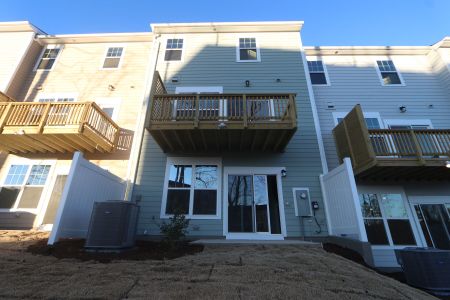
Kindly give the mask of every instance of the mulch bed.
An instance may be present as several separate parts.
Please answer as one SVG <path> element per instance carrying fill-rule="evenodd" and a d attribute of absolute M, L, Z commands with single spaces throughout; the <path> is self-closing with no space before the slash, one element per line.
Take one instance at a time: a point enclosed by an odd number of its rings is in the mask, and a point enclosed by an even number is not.
<path fill-rule="evenodd" d="M 158 260 L 173 259 L 187 255 L 191 255 L 203 251 L 204 245 L 192 245 L 187 241 L 177 242 L 172 248 L 167 242 L 161 241 L 137 241 L 135 247 L 130 249 L 126 249 L 119 252 L 111 252 L 86 250 L 84 247 L 85 243 L 85 239 L 65 239 L 58 242 L 53 245 L 47 245 L 47 239 L 36 242 L 28 247 L 27 251 L 33 254 L 38 255 L 53 256 L 59 259 L 70 258 L 74 258 L 83 261 L 93 260 L 103 263 L 108 263 L 114 260 Z"/>

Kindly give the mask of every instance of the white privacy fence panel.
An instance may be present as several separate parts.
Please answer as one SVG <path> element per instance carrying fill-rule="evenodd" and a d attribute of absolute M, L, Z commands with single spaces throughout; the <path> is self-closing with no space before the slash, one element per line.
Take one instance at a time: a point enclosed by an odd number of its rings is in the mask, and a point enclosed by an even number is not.
<path fill-rule="evenodd" d="M 94 202 L 98 201 L 115 200 L 123 200 L 125 191 L 126 184 L 123 180 L 98 166 L 84 159 L 81 152 L 76 152 L 74 156 L 66 184 L 61 198 L 56 217 L 48 243 L 52 244 L 62 238 L 86 238 L 89 224 Z"/>
<path fill-rule="evenodd" d="M 359 202 L 354 175 L 352 169 L 350 158 L 345 158 L 344 163 L 326 174 L 320 176 L 323 191 L 326 203 L 329 231 L 330 235 L 351 237 L 363 241 L 367 241 L 367 236 L 365 230 L 361 211 L 359 206 Z"/>

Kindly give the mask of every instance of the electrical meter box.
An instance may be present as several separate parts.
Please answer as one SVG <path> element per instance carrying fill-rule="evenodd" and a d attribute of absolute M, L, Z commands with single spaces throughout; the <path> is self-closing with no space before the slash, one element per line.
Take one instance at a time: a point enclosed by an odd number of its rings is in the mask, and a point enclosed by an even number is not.
<path fill-rule="evenodd" d="M 295 215 L 299 217 L 309 217 L 313 216 L 312 209 L 310 198 L 310 193 L 308 188 L 293 188 L 294 201 L 295 211 Z"/>

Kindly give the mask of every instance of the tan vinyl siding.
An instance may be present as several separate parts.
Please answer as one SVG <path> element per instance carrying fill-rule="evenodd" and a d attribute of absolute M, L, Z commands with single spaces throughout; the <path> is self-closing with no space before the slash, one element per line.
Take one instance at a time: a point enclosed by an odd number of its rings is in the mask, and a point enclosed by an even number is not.
<path fill-rule="evenodd" d="M 29 45 L 31 42 L 35 32 L 0 32 L 1 47 L 0 48 L 0 91 L 5 92 L 19 65 L 27 50 Z"/>
<path fill-rule="evenodd" d="M 119 113 L 116 122 L 120 127 L 134 132 L 136 130 L 137 120 L 140 112 L 146 83 L 145 79 L 151 47 L 151 42 L 131 42 L 119 44 L 124 47 L 121 66 L 117 69 L 105 70 L 101 69 L 107 48 L 113 44 L 105 43 L 64 44 L 52 71 L 33 70 L 40 56 L 33 61 L 33 67 L 24 79 L 21 91 L 17 98 L 26 101 L 37 101 L 40 95 L 60 93 L 76 93 L 78 101 L 95 101 L 100 99 L 104 100 L 108 98 L 120 99 Z M 125 178 L 128 164 L 128 158 L 113 153 L 111 154 L 88 154 L 87 158 L 107 169 L 119 177 Z M 56 158 L 70 159 L 71 155 L 60 155 Z M 114 86 L 114 90 L 109 89 L 110 85 Z"/>

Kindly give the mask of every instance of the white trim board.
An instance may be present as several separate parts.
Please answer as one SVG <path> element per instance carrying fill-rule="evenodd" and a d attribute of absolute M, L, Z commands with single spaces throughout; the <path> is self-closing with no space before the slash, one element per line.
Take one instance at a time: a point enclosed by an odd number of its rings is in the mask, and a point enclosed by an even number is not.
<path fill-rule="evenodd" d="M 326 174 L 328 171 L 328 166 L 325 153 L 323 138 L 319 118 L 315 98 L 309 74 L 305 52 L 304 50 L 300 33 L 299 32 L 300 53 L 305 75 L 310 103 L 313 116 L 314 124 L 319 151 L 322 169 L 323 174 Z"/>

